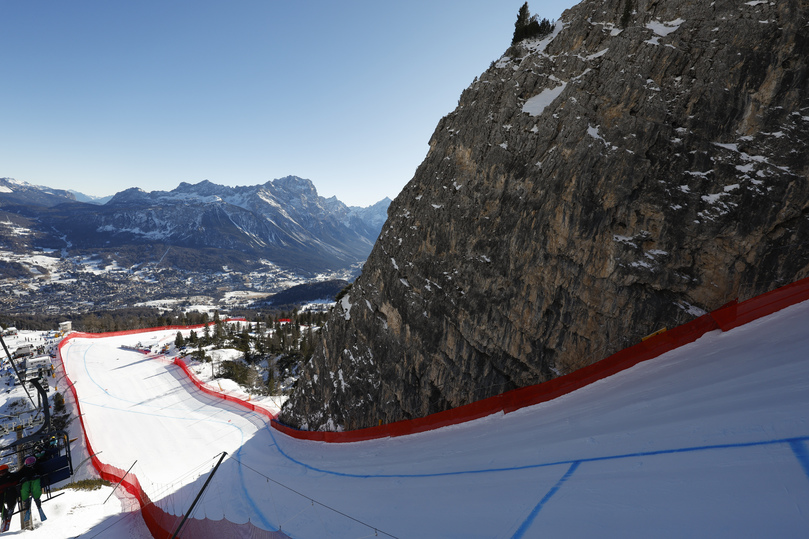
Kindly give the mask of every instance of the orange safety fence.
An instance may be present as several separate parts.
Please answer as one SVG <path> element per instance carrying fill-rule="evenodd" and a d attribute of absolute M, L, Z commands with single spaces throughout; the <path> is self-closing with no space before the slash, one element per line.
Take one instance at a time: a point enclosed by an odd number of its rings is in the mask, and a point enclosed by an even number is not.
<path fill-rule="evenodd" d="M 213 389 L 200 380 L 187 365 L 183 359 L 176 358 L 173 363 L 179 367 L 186 375 L 193 384 L 201 391 L 211 396 L 234 403 L 264 416 L 268 419 L 273 419 L 274 415 L 264 408 L 247 401 L 239 397 L 227 394 Z"/>

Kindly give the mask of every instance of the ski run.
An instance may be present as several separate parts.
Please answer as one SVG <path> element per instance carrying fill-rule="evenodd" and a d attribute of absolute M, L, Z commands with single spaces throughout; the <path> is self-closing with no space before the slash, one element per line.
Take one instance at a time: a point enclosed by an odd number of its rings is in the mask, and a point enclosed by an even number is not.
<path fill-rule="evenodd" d="M 392 536 L 397 537 L 804 537 L 809 523 L 809 304 L 804 302 L 727 332 L 711 331 L 695 342 L 554 400 L 513 412 L 413 435 L 346 444 L 299 441 L 273 430 L 263 416 L 199 391 L 169 357 L 122 349 L 141 340 L 172 341 L 177 330 L 98 338 L 73 337 L 61 348 L 64 366 L 77 391 L 88 438 L 100 461 L 133 473 L 150 499 L 169 514 L 184 515 L 223 451 L 226 456 L 194 512 L 193 518 L 247 523 L 296 538 Z M 70 490 L 42 505 L 49 519 L 22 533 L 15 518 L 9 533 L 41 538 L 94 537 L 138 539 L 150 536 L 132 498 L 122 493 L 103 503 L 112 487 L 86 493 Z M 73 445 L 74 465 L 88 457 L 80 437 Z M 86 463 L 76 471 L 77 477 L 90 475 Z"/>

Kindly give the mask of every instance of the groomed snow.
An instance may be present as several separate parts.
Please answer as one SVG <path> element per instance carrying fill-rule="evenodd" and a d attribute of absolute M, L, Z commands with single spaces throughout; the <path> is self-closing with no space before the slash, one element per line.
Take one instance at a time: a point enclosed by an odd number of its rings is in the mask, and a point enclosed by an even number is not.
<path fill-rule="evenodd" d="M 165 361 L 118 349 L 121 344 L 142 340 L 142 336 L 71 340 L 63 349 L 68 372 L 75 382 L 92 445 L 104 461 L 126 470 L 136 459 L 134 471 L 158 505 L 178 515 L 185 510 L 220 452 L 229 454 L 194 516 L 251 523 L 264 529 L 281 529 L 292 537 L 357 537 L 389 534 L 400 537 L 803 537 L 809 526 L 809 367 L 805 352 L 809 347 L 809 301 L 728 332 L 713 331 L 691 344 L 555 400 L 514 412 L 411 436 L 347 444 L 327 444 L 295 440 L 270 429 L 261 418 L 193 390 L 178 369 Z"/>
<path fill-rule="evenodd" d="M 43 508 L 48 520 L 40 523 L 38 517 L 34 516 L 34 530 L 20 531 L 19 515 L 14 516 L 7 536 L 14 536 L 18 534 L 27 539 L 83 538 L 88 539 L 95 537 L 107 539 L 151 539 L 151 535 L 142 518 L 136 500 L 130 497 L 120 501 L 113 493 L 113 486 L 104 486 L 92 491 L 81 491 L 66 489 L 56 497 L 44 503 Z"/>

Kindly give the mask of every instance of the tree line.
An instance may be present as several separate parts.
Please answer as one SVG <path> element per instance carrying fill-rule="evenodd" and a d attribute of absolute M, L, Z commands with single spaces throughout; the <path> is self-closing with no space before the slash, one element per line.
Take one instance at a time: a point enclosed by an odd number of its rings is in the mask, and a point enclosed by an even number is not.
<path fill-rule="evenodd" d="M 210 362 L 206 349 L 211 347 L 215 349 L 229 348 L 238 350 L 243 356 L 245 362 L 224 361 L 219 364 L 219 372 L 214 375 L 231 379 L 242 385 L 270 394 L 274 393 L 276 386 L 276 372 L 282 381 L 295 373 L 297 366 L 310 359 L 314 351 L 316 334 L 313 328 L 323 326 L 329 313 L 296 312 L 282 313 L 278 316 L 271 315 L 254 317 L 253 321 L 226 323 L 215 310 L 212 320 L 203 320 L 204 327 L 190 331 L 187 339 L 181 331 L 177 332 L 174 343 L 178 349 L 183 349 L 185 353 L 204 362 Z M 266 360 L 268 367 L 268 381 L 259 380 L 255 365 Z"/>
<path fill-rule="evenodd" d="M 70 319 L 74 330 L 89 333 L 99 333 L 170 326 L 203 326 L 195 330 L 186 338 L 178 331 L 174 344 L 179 348 L 184 348 L 186 353 L 203 361 L 210 361 L 206 354 L 205 348 L 234 348 L 243 354 L 246 363 L 227 361 L 221 363 L 218 375 L 232 379 L 241 384 L 271 393 L 276 387 L 275 373 L 279 374 L 282 380 L 295 373 L 298 365 L 312 357 L 317 333 L 312 328 L 323 326 L 328 316 L 328 312 L 301 312 L 296 309 L 277 311 L 242 309 L 231 310 L 227 316 L 234 318 L 244 318 L 245 322 L 227 325 L 217 309 L 212 316 L 205 312 L 162 311 L 149 307 L 134 307 L 121 309 L 63 316 L 40 314 L 0 316 L 0 325 L 4 328 L 13 326 L 21 330 L 45 331 L 58 329 L 59 323 Z M 268 361 L 270 378 L 266 384 L 256 378 L 256 365 L 264 360 Z"/>
<path fill-rule="evenodd" d="M 112 310 L 100 310 L 87 313 L 44 314 L 39 313 L 7 315 L 0 314 L 0 325 L 4 328 L 13 326 L 21 330 L 43 331 L 56 330 L 61 322 L 71 321 L 74 330 L 83 332 L 100 333 L 176 325 L 200 325 L 211 321 L 209 313 L 196 311 L 185 312 L 178 310 L 163 311 L 153 307 L 130 307 Z M 241 308 L 229 310 L 229 316 L 243 318 L 254 322 L 273 323 L 281 319 L 296 319 L 302 324 L 310 324 L 312 320 L 323 319 L 323 313 L 300 312 L 295 309 L 283 310 L 258 310 Z"/>
<path fill-rule="evenodd" d="M 511 44 L 513 46 L 526 39 L 533 38 L 539 38 L 551 33 L 553 27 L 553 23 L 545 18 L 539 21 L 536 15 L 531 15 L 527 1 L 525 2 L 519 10 L 515 24 L 515 28 Z"/>

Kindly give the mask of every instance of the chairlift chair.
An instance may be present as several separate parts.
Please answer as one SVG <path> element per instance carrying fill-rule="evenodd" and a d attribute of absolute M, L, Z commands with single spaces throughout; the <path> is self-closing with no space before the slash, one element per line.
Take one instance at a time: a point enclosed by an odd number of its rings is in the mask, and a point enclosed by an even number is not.
<path fill-rule="evenodd" d="M 40 395 L 40 407 L 44 416 L 41 428 L 32 434 L 23 437 L 5 446 L 0 448 L 0 459 L 15 454 L 31 455 L 44 450 L 48 458 L 43 458 L 37 465 L 43 491 L 46 495 L 44 502 L 54 497 L 51 492 L 51 486 L 67 479 L 73 475 L 73 466 L 69 440 L 67 432 L 63 430 L 56 430 L 51 423 L 47 395 L 38 380 L 34 379 L 33 384 Z M 29 417 L 29 425 L 33 423 L 33 417 Z"/>
<path fill-rule="evenodd" d="M 73 475 L 73 467 L 68 434 L 63 430 L 56 430 L 52 424 L 47 394 L 38 378 L 33 378 L 27 381 L 36 389 L 38 396 L 38 404 L 43 418 L 41 427 L 35 432 L 16 440 L 10 444 L 0 448 L 0 459 L 13 455 L 31 455 L 44 449 L 47 456 L 40 461 L 37 467 L 40 474 L 40 483 L 46 496 L 45 501 L 54 497 L 51 492 L 51 486 L 67 479 Z M 25 364 L 20 370 L 14 366 L 14 361 L 4 342 L 0 336 L 0 343 L 17 375 L 21 384 L 25 387 L 26 381 L 20 372 L 25 372 Z M 29 426 L 33 426 L 34 422 L 33 417 L 29 417 Z M 24 423 L 21 418 L 19 428 L 23 427 Z"/>

